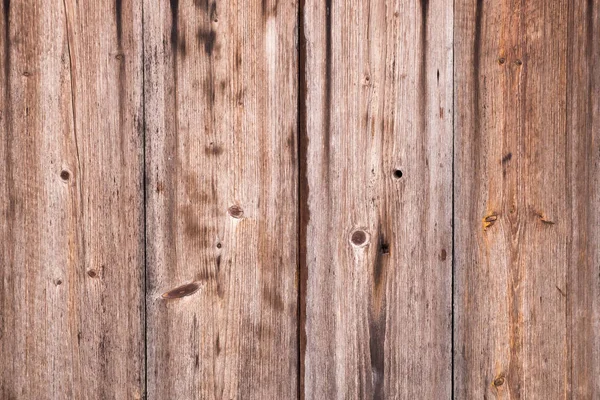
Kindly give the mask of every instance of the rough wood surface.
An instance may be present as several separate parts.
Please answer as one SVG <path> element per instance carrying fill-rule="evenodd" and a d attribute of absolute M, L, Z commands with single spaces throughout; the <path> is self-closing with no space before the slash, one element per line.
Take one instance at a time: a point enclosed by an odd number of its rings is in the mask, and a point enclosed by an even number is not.
<path fill-rule="evenodd" d="M 498 1 L 462 0 L 455 3 L 455 230 L 456 312 L 455 335 L 455 397 L 519 399 L 597 398 L 600 394 L 598 381 L 599 357 L 599 242 L 597 209 L 599 205 L 598 52 L 598 1 Z"/>
<path fill-rule="evenodd" d="M 0 9 L 0 399 L 539 399 L 600 399 L 600 36 L 600 0 L 462 0 L 433 2 L 428 0 L 229 1 L 201 0 L 1 0 Z"/>
<path fill-rule="evenodd" d="M 297 53 L 295 43 L 297 8 L 293 2 L 262 1 L 262 5 L 254 2 L 163 1 L 158 3 L 147 0 L 144 13 L 145 69 L 148 282 L 147 287 L 148 396 L 153 399 L 251 399 L 294 399 L 297 393 L 297 297 L 296 104 Z"/>
<path fill-rule="evenodd" d="M 4 0 L 2 4 L 1 56 L 0 173 L 0 399 L 80 399 L 117 398 L 140 399 L 144 391 L 143 298 L 143 160 L 141 2 L 79 2 L 72 0 L 46 2 L 33 0 L 14 1 Z"/>
<path fill-rule="evenodd" d="M 451 394 L 452 125 L 452 2 L 406 1 L 306 1 L 304 5 L 301 55 L 305 53 L 306 65 L 300 78 L 306 92 L 306 127 L 300 160 L 307 165 L 301 168 L 301 199 L 307 203 L 301 216 L 306 252 L 302 265 L 306 299 L 303 333 L 307 338 L 301 349 L 303 368 L 303 393 L 307 399 L 394 398 L 434 399 L 449 398 Z"/>

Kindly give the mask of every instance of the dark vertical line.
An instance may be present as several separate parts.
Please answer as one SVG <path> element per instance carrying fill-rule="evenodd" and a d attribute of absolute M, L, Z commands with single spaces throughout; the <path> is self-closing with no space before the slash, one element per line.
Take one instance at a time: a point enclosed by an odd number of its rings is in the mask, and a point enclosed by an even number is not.
<path fill-rule="evenodd" d="M 332 20 L 331 16 L 332 0 L 326 0 L 326 22 L 325 26 L 326 32 L 326 44 L 325 65 L 326 69 L 325 74 L 325 89 L 324 114 L 324 128 L 323 132 L 324 148 L 324 163 L 326 164 L 327 172 L 327 187 L 329 187 L 329 176 L 330 164 L 329 160 L 330 156 L 330 142 L 331 120 L 331 93 L 332 53 Z"/>
<path fill-rule="evenodd" d="M 147 189 L 147 179 L 146 166 L 147 162 L 146 141 L 147 130 L 146 121 L 146 77 L 145 28 L 144 1 L 142 1 L 142 8 L 141 12 L 142 24 L 142 98 L 143 131 L 142 136 L 143 143 L 142 147 L 143 163 L 142 177 L 143 195 L 143 237 L 144 246 L 143 267 L 144 271 L 143 286 L 143 303 L 144 311 L 143 315 L 144 357 L 144 399 L 148 399 L 148 337 L 147 333 L 148 321 L 147 293 L 148 289 L 147 285 L 148 279 L 147 232 L 147 204 L 148 200 Z"/>
<path fill-rule="evenodd" d="M 455 286 L 456 282 L 455 275 L 456 270 L 455 261 L 455 128 L 455 75 L 455 26 L 454 26 L 456 7 L 456 0 L 453 1 L 452 38 L 452 88 L 452 165 L 451 170 L 452 200 L 452 214 L 451 218 L 452 222 L 451 245 L 451 329 L 451 399 L 455 399 L 455 323 L 455 298 L 456 290 Z"/>
<path fill-rule="evenodd" d="M 298 282 L 298 319 L 297 323 L 298 357 L 298 400 L 304 399 L 305 356 L 307 339 L 305 321 L 306 323 L 306 300 L 308 273 L 306 257 L 307 243 L 307 230 L 310 214 L 308 202 L 309 189 L 307 171 L 308 140 L 307 129 L 307 106 L 306 102 L 307 88 L 306 63 L 306 41 L 304 27 L 305 19 L 304 12 L 305 0 L 299 0 L 298 9 L 298 71 L 297 82 L 298 86 L 297 101 L 297 123 L 298 179 L 297 183 L 298 219 Z"/>
<path fill-rule="evenodd" d="M 572 121 L 572 117 L 570 112 L 571 102 L 571 97 L 573 84 L 572 69 L 573 63 L 571 62 L 573 55 L 573 50 L 571 44 L 573 42 L 574 16 L 574 9 L 571 3 L 573 2 L 568 2 L 567 9 L 567 19 L 566 60 L 567 60 L 566 69 L 565 113 L 565 181 L 569 183 L 567 186 L 566 201 L 567 209 L 573 210 L 573 191 L 577 188 L 577 184 L 570 178 L 572 158 L 572 145 L 570 142 L 570 129 Z M 565 314 L 565 330 L 567 334 L 566 340 L 568 369 L 566 384 L 570 387 L 573 381 L 573 363 L 572 336 L 568 328 L 572 325 L 572 315 L 570 310 L 572 303 L 572 296 L 567 296 L 565 300 L 566 301 Z M 571 274 L 566 273 L 565 282 L 565 292 L 570 294 L 571 282 Z M 569 262 L 572 258 L 572 246 L 566 245 L 566 257 Z M 571 238 L 570 242 L 572 245 L 573 231 L 573 221 L 571 219 L 569 237 Z"/>

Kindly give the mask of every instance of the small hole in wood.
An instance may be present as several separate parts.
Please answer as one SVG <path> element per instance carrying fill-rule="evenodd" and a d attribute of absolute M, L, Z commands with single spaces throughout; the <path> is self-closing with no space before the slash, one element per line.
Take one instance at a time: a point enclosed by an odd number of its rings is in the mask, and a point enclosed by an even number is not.
<path fill-rule="evenodd" d="M 216 247 L 219 249 L 223 248 L 222 247 L 222 244 L 221 243 L 217 243 Z"/>
<path fill-rule="evenodd" d="M 502 386 L 504 383 L 504 379 L 503 377 L 499 377 L 494 380 L 493 385 L 496 387 Z"/>
<path fill-rule="evenodd" d="M 97 275 L 96 271 L 92 269 L 91 269 L 87 271 L 87 275 L 92 278 L 95 278 Z"/>
<path fill-rule="evenodd" d="M 522 65 L 522 61 L 519 59 L 518 58 L 515 62 L 515 64 L 519 66 Z"/>
<path fill-rule="evenodd" d="M 382 254 L 389 254 L 389 244 L 385 243 L 382 243 L 381 246 L 381 250 Z"/>
<path fill-rule="evenodd" d="M 358 246 L 362 246 L 366 244 L 368 239 L 368 236 L 366 232 L 362 230 L 357 230 L 352 233 L 350 240 L 353 245 Z"/>
<path fill-rule="evenodd" d="M 498 59 L 498 63 L 501 65 L 503 65 L 505 63 L 506 59 L 503 57 L 502 57 Z"/>
<path fill-rule="evenodd" d="M 401 170 L 397 169 L 393 172 L 394 178 L 398 179 L 402 178 L 403 174 Z"/>
<path fill-rule="evenodd" d="M 60 175 L 61 179 L 65 181 L 69 180 L 70 176 L 70 173 L 66 170 L 62 170 L 60 173 Z"/>

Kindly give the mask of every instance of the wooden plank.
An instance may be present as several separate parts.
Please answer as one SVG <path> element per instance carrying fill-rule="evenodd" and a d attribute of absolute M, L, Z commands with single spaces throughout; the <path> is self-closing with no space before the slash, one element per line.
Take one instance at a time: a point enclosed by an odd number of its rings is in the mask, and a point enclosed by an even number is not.
<path fill-rule="evenodd" d="M 598 396 L 598 384 L 591 376 L 597 376 L 599 356 L 598 340 L 592 332 L 599 326 L 598 227 L 595 212 L 599 199 L 598 175 L 597 74 L 593 76 L 598 50 L 597 38 L 598 16 L 595 1 L 570 3 L 566 1 L 542 2 L 461 0 L 455 3 L 455 223 L 456 316 L 455 333 L 455 394 L 457 398 L 594 398 Z"/>
<path fill-rule="evenodd" d="M 600 297 L 600 212 L 600 115 L 600 4 L 598 0 L 582 1 L 573 1 L 569 8 L 567 54 L 566 146 L 564 155 L 566 171 L 566 199 L 571 225 L 567 233 L 566 274 L 565 291 L 567 306 L 567 348 L 568 366 L 566 374 L 568 396 L 574 398 L 600 398 Z"/>
<path fill-rule="evenodd" d="M 297 55 L 295 46 L 296 6 L 293 2 L 264 1 L 261 6 L 249 1 L 230 2 L 186 1 L 155 2 L 147 0 L 144 13 L 146 138 L 148 286 L 147 297 L 148 399 L 210 399 L 219 398 L 294 399 L 297 394 L 297 336 L 296 155 Z"/>
<path fill-rule="evenodd" d="M 14 1 L 4 0 L 2 4 L 2 62 L 0 166 L 1 213 L 0 228 L 0 393 L 1 399 L 92 398 L 141 398 L 144 392 L 143 293 L 142 90 L 141 2 L 79 2 L 71 0 L 48 2 L 33 0 Z"/>
<path fill-rule="evenodd" d="M 307 253 L 302 265 L 306 297 L 303 354 L 303 393 L 309 399 L 384 398 L 411 398 L 420 399 L 449 398 L 451 393 L 452 125 L 452 3 L 421 1 L 307 1 L 304 6 L 303 27 L 299 40 L 305 40 L 306 65 L 303 78 L 306 82 L 306 128 L 300 148 L 306 147 L 306 153 L 300 156 L 306 176 L 300 176 L 304 212 L 301 217 Z"/>

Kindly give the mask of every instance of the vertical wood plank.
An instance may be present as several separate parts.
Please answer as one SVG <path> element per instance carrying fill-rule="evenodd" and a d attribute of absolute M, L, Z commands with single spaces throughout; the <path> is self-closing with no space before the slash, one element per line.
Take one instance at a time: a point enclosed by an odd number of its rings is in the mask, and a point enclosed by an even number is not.
<path fill-rule="evenodd" d="M 144 393 L 143 290 L 142 91 L 141 2 L 79 2 L 71 0 L 48 2 L 33 0 L 16 1 L 4 0 L 2 4 L 1 110 L 0 229 L 0 395 L 1 399 L 112 398 L 140 399 Z"/>
<path fill-rule="evenodd" d="M 246 1 L 146 1 L 144 14 L 146 137 L 148 285 L 147 291 L 148 323 L 148 399 L 217 399 L 226 398 L 293 399 L 297 394 L 297 200 L 296 121 L 297 59 L 295 41 L 297 6 L 292 2 L 264 1 L 260 4 Z"/>
<path fill-rule="evenodd" d="M 457 398 L 595 398 L 598 394 L 598 383 L 590 380 L 598 369 L 598 340 L 591 332 L 598 327 L 598 248 L 597 217 L 592 212 L 598 205 L 598 131 L 597 126 L 598 102 L 590 93 L 598 93 L 595 55 L 599 47 L 593 35 L 597 30 L 598 17 L 594 2 L 543 2 L 462 0 L 455 3 L 455 170 L 455 250 L 456 264 L 455 385 Z"/>
<path fill-rule="evenodd" d="M 567 306 L 567 343 L 569 367 L 567 371 L 568 395 L 574 398 L 600 398 L 600 293 L 600 196 L 600 2 L 596 0 L 573 2 L 569 10 L 568 20 L 567 65 L 567 122 L 565 160 L 567 186 L 566 191 L 566 202 L 572 220 L 567 240 L 567 273 L 565 287 Z"/>
<path fill-rule="evenodd" d="M 306 64 L 303 78 L 306 82 L 306 130 L 300 148 L 306 151 L 299 171 L 306 171 L 302 200 L 307 202 L 301 218 L 307 253 L 302 266 L 306 296 L 303 353 L 303 392 L 306 399 L 387 398 L 449 399 L 451 392 L 452 131 L 452 2 L 419 1 L 320 1 L 305 0 L 301 54 L 305 53 Z"/>

